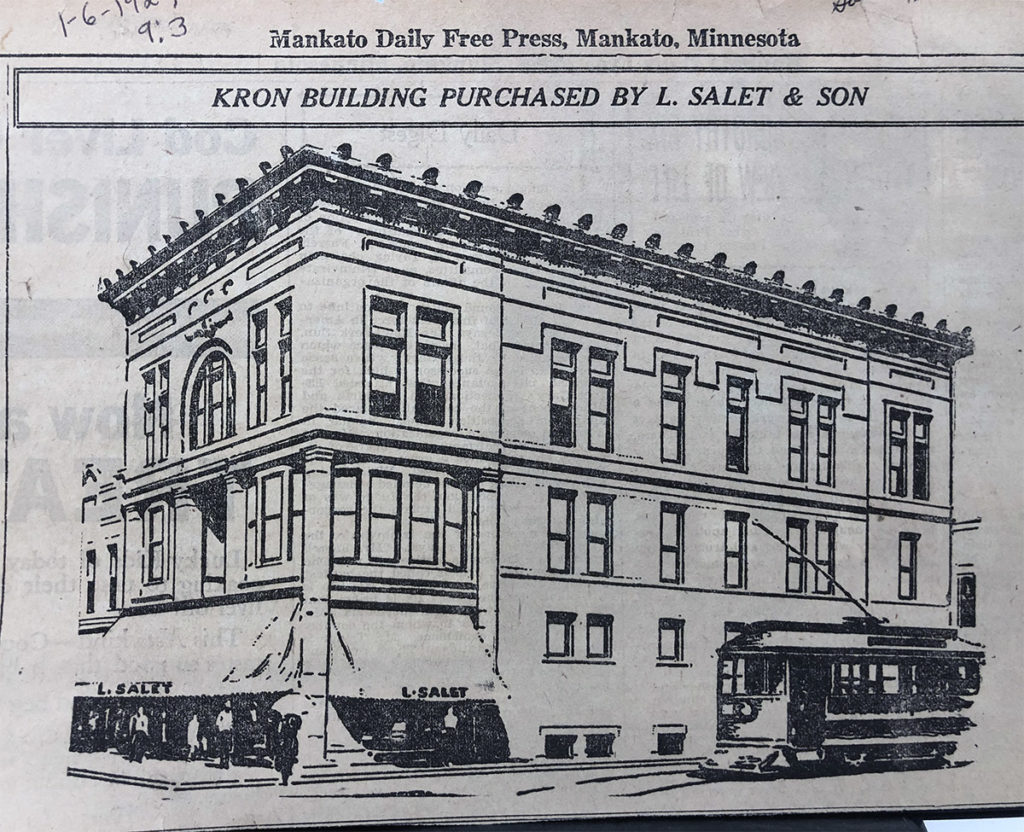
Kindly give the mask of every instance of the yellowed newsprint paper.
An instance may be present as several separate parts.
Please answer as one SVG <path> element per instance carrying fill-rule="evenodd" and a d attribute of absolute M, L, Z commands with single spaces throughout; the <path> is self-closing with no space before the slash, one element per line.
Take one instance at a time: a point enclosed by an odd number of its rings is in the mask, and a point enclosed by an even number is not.
<path fill-rule="evenodd" d="M 5 830 L 161 830 L 703 814 L 1013 810 L 1024 802 L 1021 577 L 1024 164 L 1024 8 L 1020 3 L 882 0 L 585 3 L 370 0 L 209 4 L 195 0 L 7 0 L 0 11 L 3 112 L 3 577 L 0 617 L 0 826 Z"/>

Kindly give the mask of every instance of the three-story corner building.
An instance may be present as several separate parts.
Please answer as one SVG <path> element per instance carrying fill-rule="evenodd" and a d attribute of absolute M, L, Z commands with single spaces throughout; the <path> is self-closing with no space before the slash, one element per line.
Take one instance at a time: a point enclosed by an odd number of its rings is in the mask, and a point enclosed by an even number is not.
<path fill-rule="evenodd" d="M 103 281 L 99 298 L 123 315 L 126 329 L 124 469 L 109 481 L 86 472 L 81 629 L 86 663 L 75 704 L 72 748 L 103 751 L 126 743 L 130 713 L 146 708 L 156 754 L 184 757 L 192 715 L 212 738 L 214 717 L 229 700 L 234 710 L 234 755 L 261 760 L 272 756 L 274 710 L 300 712 L 303 761 L 343 761 L 370 752 L 379 760 L 638 757 L 709 754 L 715 743 L 716 650 L 737 625 L 764 620 L 835 623 L 862 610 L 905 625 L 948 626 L 951 608 L 951 452 L 953 364 L 973 350 L 970 335 L 873 310 L 869 299 L 847 306 L 839 289 L 826 299 L 755 270 L 693 260 L 691 245 L 663 254 L 658 234 L 631 246 L 623 224 L 598 235 L 589 215 L 567 224 L 553 205 L 539 219 L 523 212 L 521 194 L 497 204 L 483 198 L 479 181 L 447 191 L 432 167 L 416 178 L 397 175 L 388 155 L 360 164 L 346 144 L 333 151 L 282 148 L 283 160 L 240 189 L 117 279 Z"/>

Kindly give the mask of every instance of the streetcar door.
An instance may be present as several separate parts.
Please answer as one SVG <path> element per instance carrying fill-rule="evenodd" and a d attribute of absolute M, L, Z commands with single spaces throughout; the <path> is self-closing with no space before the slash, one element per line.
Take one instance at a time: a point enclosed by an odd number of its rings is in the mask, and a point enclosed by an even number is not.
<path fill-rule="evenodd" d="M 817 749 L 823 745 L 825 734 L 826 698 L 830 681 L 829 667 L 804 663 L 792 662 L 790 666 L 789 702 L 788 707 L 788 741 L 791 746 L 798 749 Z"/>

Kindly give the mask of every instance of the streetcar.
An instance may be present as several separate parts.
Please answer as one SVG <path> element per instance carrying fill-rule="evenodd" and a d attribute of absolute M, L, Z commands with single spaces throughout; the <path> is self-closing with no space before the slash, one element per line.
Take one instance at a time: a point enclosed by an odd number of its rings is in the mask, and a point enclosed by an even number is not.
<path fill-rule="evenodd" d="M 835 624 L 765 621 L 738 626 L 718 651 L 717 751 L 703 766 L 705 770 L 769 772 L 787 768 L 825 773 L 848 771 L 863 767 L 890 769 L 947 765 L 957 749 L 957 740 L 974 724 L 966 714 L 979 690 L 984 654 L 981 647 L 958 638 L 955 630 L 892 626 L 865 617 Z"/>

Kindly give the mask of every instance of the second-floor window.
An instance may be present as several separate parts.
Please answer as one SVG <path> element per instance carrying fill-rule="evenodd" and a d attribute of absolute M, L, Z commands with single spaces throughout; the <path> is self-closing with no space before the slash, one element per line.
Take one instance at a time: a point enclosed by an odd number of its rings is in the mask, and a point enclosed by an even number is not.
<path fill-rule="evenodd" d="M 169 452 L 169 361 L 165 360 L 143 372 L 144 394 L 144 430 L 146 466 L 167 460 Z"/>
<path fill-rule="evenodd" d="M 235 375 L 229 360 L 223 352 L 215 350 L 204 359 L 195 375 L 192 386 L 190 401 L 190 449 L 196 449 L 234 435 L 235 431 Z"/>
<path fill-rule="evenodd" d="M 400 558 L 401 475 L 382 472 L 372 472 L 370 476 L 369 559 L 373 561 L 397 562 Z"/>
<path fill-rule="evenodd" d="M 332 493 L 332 517 L 331 548 L 333 562 L 346 562 L 358 559 L 360 544 L 360 528 L 361 490 L 360 471 L 338 468 L 333 472 Z"/>
<path fill-rule="evenodd" d="M 109 579 L 108 590 L 108 610 L 113 611 L 119 608 L 119 557 L 117 544 L 108 544 Z"/>
<path fill-rule="evenodd" d="M 807 588 L 807 552 L 808 520 L 789 518 L 787 522 L 786 573 L 786 591 L 793 593 L 804 593 Z"/>
<path fill-rule="evenodd" d="M 685 387 L 686 369 L 675 365 L 666 363 L 662 365 L 661 386 L 661 455 L 662 461 L 681 465 L 685 463 Z"/>
<path fill-rule="evenodd" d="M 685 620 L 677 618 L 660 618 L 659 622 L 658 639 L 658 661 L 663 662 L 678 663 L 684 661 L 684 640 Z"/>
<path fill-rule="evenodd" d="M 660 556 L 660 581 L 665 583 L 682 584 L 685 579 L 684 556 L 684 518 L 685 506 L 673 503 L 661 503 Z"/>
<path fill-rule="evenodd" d="M 905 497 L 909 494 L 916 500 L 928 500 L 930 496 L 930 432 L 931 416 L 925 413 L 913 412 L 898 408 L 890 408 L 888 415 L 888 440 L 887 444 L 888 458 L 888 494 L 898 497 Z"/>
<path fill-rule="evenodd" d="M 279 393 L 280 405 L 280 416 L 291 414 L 293 393 L 292 372 L 292 301 L 290 297 L 279 301 L 276 305 L 278 313 L 278 368 L 280 389 Z"/>
<path fill-rule="evenodd" d="M 613 619 L 612 615 L 596 614 L 588 614 L 586 619 L 587 637 L 587 657 L 607 659 L 612 657 L 612 645 Z"/>
<path fill-rule="evenodd" d="M 562 489 L 551 488 L 548 494 L 548 558 L 547 567 L 550 572 L 567 574 L 573 572 L 573 536 L 575 492 Z"/>
<path fill-rule="evenodd" d="M 301 557 L 302 552 L 304 525 L 304 475 L 299 471 L 279 470 L 262 475 L 251 490 L 248 509 L 250 540 L 254 547 L 256 564 L 260 566 L 284 563 Z"/>
<path fill-rule="evenodd" d="M 917 587 L 918 563 L 918 546 L 920 535 L 913 533 L 900 533 L 899 538 L 898 567 L 898 597 L 902 600 L 916 600 L 918 592 Z"/>
<path fill-rule="evenodd" d="M 591 349 L 589 364 L 589 449 L 609 452 L 613 450 L 614 370 L 615 354 L 602 349 Z"/>
<path fill-rule="evenodd" d="M 85 573 L 85 610 L 86 614 L 91 614 L 95 612 L 96 576 L 96 554 L 95 550 L 91 549 L 86 552 Z"/>
<path fill-rule="evenodd" d="M 745 588 L 747 575 L 747 526 L 748 514 L 730 511 L 725 514 L 725 554 L 724 585 L 728 588 Z"/>
<path fill-rule="evenodd" d="M 554 339 L 551 345 L 550 412 L 550 441 L 552 445 L 567 447 L 575 447 L 576 375 L 577 353 L 580 345 Z"/>
<path fill-rule="evenodd" d="M 548 611 L 546 615 L 546 647 L 545 656 L 553 658 L 571 658 L 574 654 L 574 624 L 576 617 L 576 613 L 557 611 Z"/>
<path fill-rule="evenodd" d="M 587 494 L 587 574 L 609 577 L 613 574 L 612 546 L 613 516 L 612 518 L 613 500 L 611 496 L 602 494 Z"/>
<path fill-rule="evenodd" d="M 728 471 L 743 473 L 748 472 L 748 449 L 749 381 L 734 377 L 727 377 L 726 467 Z"/>
<path fill-rule="evenodd" d="M 146 583 L 160 583 L 165 579 L 167 554 L 165 544 L 167 533 L 167 510 L 165 505 L 159 503 L 149 507 L 145 514 L 143 527 L 145 563 L 145 577 Z"/>
<path fill-rule="evenodd" d="M 814 581 L 814 590 L 815 594 L 832 595 L 834 591 L 836 532 L 836 523 L 818 521 L 815 525 L 815 563 L 818 568 L 815 572 Z"/>

